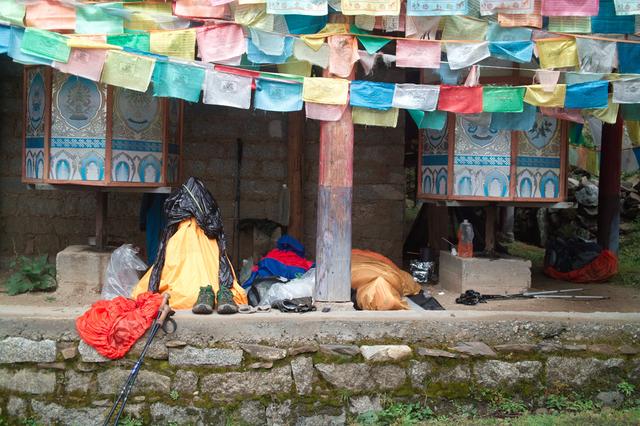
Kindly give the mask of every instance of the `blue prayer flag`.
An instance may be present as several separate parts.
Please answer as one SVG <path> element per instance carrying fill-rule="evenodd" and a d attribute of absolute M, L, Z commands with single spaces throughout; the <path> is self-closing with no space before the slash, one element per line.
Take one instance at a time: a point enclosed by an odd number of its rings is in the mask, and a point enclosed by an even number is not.
<path fill-rule="evenodd" d="M 192 102 L 198 102 L 200 98 L 200 94 L 205 76 L 205 68 L 180 63 L 157 61 L 153 73 L 153 86 L 154 96 L 180 98 Z"/>
<path fill-rule="evenodd" d="M 268 111 L 285 112 L 297 111 L 301 110 L 303 106 L 302 93 L 302 84 L 295 82 L 285 82 L 262 79 L 257 79 L 254 100 L 254 108 Z"/>
<path fill-rule="evenodd" d="M 290 34 L 315 34 L 325 27 L 328 20 L 328 15 L 320 16 L 297 15 L 293 14 L 294 15 L 284 15 L 285 20 Z"/>
<path fill-rule="evenodd" d="M 591 33 L 616 34 L 633 34 L 635 31 L 635 16 L 631 15 L 626 16 L 616 15 L 614 0 L 600 0 L 599 5 L 599 11 L 598 15 L 591 18 Z"/>
<path fill-rule="evenodd" d="M 640 73 L 640 44 L 619 42 L 617 44 L 619 64 L 619 73 Z"/>
<path fill-rule="evenodd" d="M 248 43 L 247 57 L 249 61 L 255 64 L 282 64 L 286 62 L 288 58 L 292 56 L 293 52 L 294 37 L 285 37 L 284 46 L 284 52 L 280 55 L 269 55 L 260 50 L 260 48 L 254 44 L 251 38 L 249 38 Z"/>
<path fill-rule="evenodd" d="M 391 83 L 375 82 L 356 80 L 351 82 L 350 89 L 350 105 L 353 106 L 370 108 L 380 110 L 388 110 L 392 105 L 393 97 L 395 88 L 395 84 Z"/>
<path fill-rule="evenodd" d="M 522 63 L 530 63 L 533 52 L 534 44 L 532 41 L 496 41 L 489 43 L 489 50 L 492 56 L 501 59 Z"/>
<path fill-rule="evenodd" d="M 514 28 L 507 28 L 501 27 L 496 23 L 491 22 L 488 29 L 487 34 L 487 40 L 492 41 L 530 41 L 532 34 L 532 30 L 527 28 L 518 27 Z"/>
<path fill-rule="evenodd" d="M 24 35 L 25 28 L 11 27 L 10 31 L 10 35 L 7 52 L 10 57 L 16 62 L 26 65 L 52 65 L 52 60 L 44 59 L 33 55 L 27 54 L 21 51 L 22 40 Z"/>
<path fill-rule="evenodd" d="M 608 81 L 603 80 L 568 85 L 566 89 L 565 108 L 568 109 L 595 108 L 606 108 L 608 105 Z"/>
<path fill-rule="evenodd" d="M 0 25 L 0 53 L 7 53 L 8 51 L 9 46 L 10 42 L 10 35 L 11 31 L 9 26 L 6 26 Z"/>
<path fill-rule="evenodd" d="M 536 118 L 536 107 L 525 102 L 523 105 L 523 112 L 519 113 L 492 113 L 490 128 L 492 130 L 514 130 L 527 131 L 533 128 Z"/>
<path fill-rule="evenodd" d="M 438 72 L 442 84 L 451 85 L 458 85 L 459 81 L 461 77 L 461 70 L 451 70 L 448 63 L 441 63 Z"/>

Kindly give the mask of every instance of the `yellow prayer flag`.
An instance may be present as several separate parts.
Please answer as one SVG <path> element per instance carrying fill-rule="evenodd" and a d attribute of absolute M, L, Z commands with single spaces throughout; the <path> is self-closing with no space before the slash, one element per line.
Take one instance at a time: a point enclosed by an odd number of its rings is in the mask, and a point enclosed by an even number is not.
<path fill-rule="evenodd" d="M 278 71 L 280 73 L 289 74 L 299 76 L 308 77 L 311 75 L 311 71 L 312 67 L 310 62 L 304 61 L 300 61 L 293 57 L 290 57 L 286 63 L 277 65 Z"/>
<path fill-rule="evenodd" d="M 305 77 L 303 84 L 303 100 L 305 101 L 324 104 L 339 105 L 343 105 L 347 104 L 349 87 L 349 81 L 345 79 L 334 78 L 310 77 Z"/>
<path fill-rule="evenodd" d="M 317 51 L 321 48 L 324 43 L 326 38 L 331 35 L 337 35 L 348 34 L 350 31 L 348 24 L 340 23 L 329 23 L 321 30 L 315 34 L 310 34 L 301 36 L 302 40 L 311 48 Z"/>
<path fill-rule="evenodd" d="M 625 123 L 628 132 L 629 138 L 633 146 L 636 147 L 640 146 L 640 121 L 631 120 L 627 120 L 623 123 Z"/>
<path fill-rule="evenodd" d="M 153 53 L 190 60 L 194 60 L 195 50 L 196 33 L 195 29 L 189 29 L 185 30 L 167 31 L 150 32 L 150 50 Z"/>
<path fill-rule="evenodd" d="M 93 49 L 105 49 L 122 50 L 122 46 L 112 45 L 102 41 L 97 40 L 100 36 L 89 35 L 85 36 L 81 35 L 75 35 L 69 35 L 69 38 L 67 40 L 67 46 L 72 48 Z M 106 37 L 102 36 L 102 37 L 106 42 Z"/>
<path fill-rule="evenodd" d="M 608 105 L 606 108 L 596 109 L 583 109 L 583 113 L 587 115 L 591 115 L 606 123 L 611 124 L 616 123 L 618 114 L 619 104 L 613 102 L 613 95 L 609 94 Z"/>
<path fill-rule="evenodd" d="M 124 19 L 124 28 L 131 30 L 141 30 L 145 31 L 162 29 L 161 22 L 169 22 L 175 19 L 172 13 L 172 2 L 160 3 L 125 3 L 124 6 L 126 10 L 133 12 L 129 19 Z"/>
<path fill-rule="evenodd" d="M 102 72 L 101 81 L 104 83 L 141 92 L 146 92 L 152 75 L 156 59 L 129 54 L 125 52 L 111 50 L 107 52 L 106 59 Z"/>
<path fill-rule="evenodd" d="M 253 27 L 265 31 L 273 31 L 274 27 L 274 15 L 266 13 L 266 4 L 249 4 L 245 5 L 241 4 L 235 7 L 234 22 L 241 25 Z"/>
<path fill-rule="evenodd" d="M 579 62 L 578 57 L 577 44 L 574 38 L 566 39 L 557 39 L 542 39 L 536 40 L 541 67 L 545 69 L 572 67 L 578 66 Z"/>
<path fill-rule="evenodd" d="M 564 107 L 564 105 L 566 94 L 566 84 L 557 84 L 553 91 L 545 91 L 542 85 L 533 85 L 527 86 L 524 98 L 524 101 L 532 105 L 548 107 Z"/>
<path fill-rule="evenodd" d="M 397 124 L 399 112 L 399 108 L 391 108 L 385 111 L 372 109 L 368 108 L 354 107 L 352 109 L 352 115 L 353 123 L 356 124 L 385 127 L 390 127 L 395 128 Z"/>

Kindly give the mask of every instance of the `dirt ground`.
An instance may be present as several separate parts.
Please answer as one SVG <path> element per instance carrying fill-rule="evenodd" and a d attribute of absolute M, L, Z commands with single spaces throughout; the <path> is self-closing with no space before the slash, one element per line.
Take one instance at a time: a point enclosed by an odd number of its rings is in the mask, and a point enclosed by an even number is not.
<path fill-rule="evenodd" d="M 491 301 L 474 306 L 455 304 L 455 298 L 460 295 L 447 292 L 440 294 L 441 290 L 440 286 L 427 286 L 428 291 L 448 310 L 501 311 L 582 312 L 640 312 L 640 288 L 615 284 L 588 284 L 578 285 L 550 279 L 534 269 L 534 274 L 532 278 L 532 290 L 552 290 L 572 288 L 584 288 L 584 292 L 576 293 L 584 295 L 599 295 L 606 296 L 610 299 L 589 301 L 579 300 L 524 299 Z M 46 293 L 30 293 L 13 296 L 7 295 L 0 284 L 0 306 L 16 305 L 27 306 L 88 306 L 98 298 L 97 294 L 95 297 L 79 295 L 73 298 L 61 297 L 54 292 Z M 4 282 L 9 275 L 8 271 L 0 271 L 0 283 Z"/>

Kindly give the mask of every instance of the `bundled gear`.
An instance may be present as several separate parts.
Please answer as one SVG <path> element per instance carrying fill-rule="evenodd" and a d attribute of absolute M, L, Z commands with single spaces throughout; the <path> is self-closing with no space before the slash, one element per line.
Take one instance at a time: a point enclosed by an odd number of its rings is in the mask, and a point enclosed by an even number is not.
<path fill-rule="evenodd" d="M 617 274 L 618 270 L 618 260 L 615 254 L 608 250 L 604 250 L 596 243 L 579 238 L 571 238 L 566 240 L 559 238 L 550 239 L 546 248 L 544 266 L 545 274 L 555 279 L 569 281 L 578 283 L 599 282 L 605 281 Z"/>

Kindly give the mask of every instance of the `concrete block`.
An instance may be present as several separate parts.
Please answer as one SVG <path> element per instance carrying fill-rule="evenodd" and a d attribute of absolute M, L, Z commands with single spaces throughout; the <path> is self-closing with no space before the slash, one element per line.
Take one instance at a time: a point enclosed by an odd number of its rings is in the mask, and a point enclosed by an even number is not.
<path fill-rule="evenodd" d="M 474 257 L 468 258 L 453 256 L 447 251 L 440 251 L 439 275 L 440 283 L 445 290 L 455 293 L 463 293 L 471 288 L 483 294 L 495 294 L 499 295 L 520 293 L 528 290 L 531 284 L 531 261 L 515 258 L 502 258 L 494 259 Z"/>
<path fill-rule="evenodd" d="M 115 248 L 110 248 L 103 251 L 99 251 L 93 247 L 81 245 L 70 245 L 56 255 L 56 270 L 58 287 L 56 291 L 56 296 L 63 296 L 76 297 L 80 295 L 99 295 L 102 288 L 105 272 L 112 252 Z"/>

